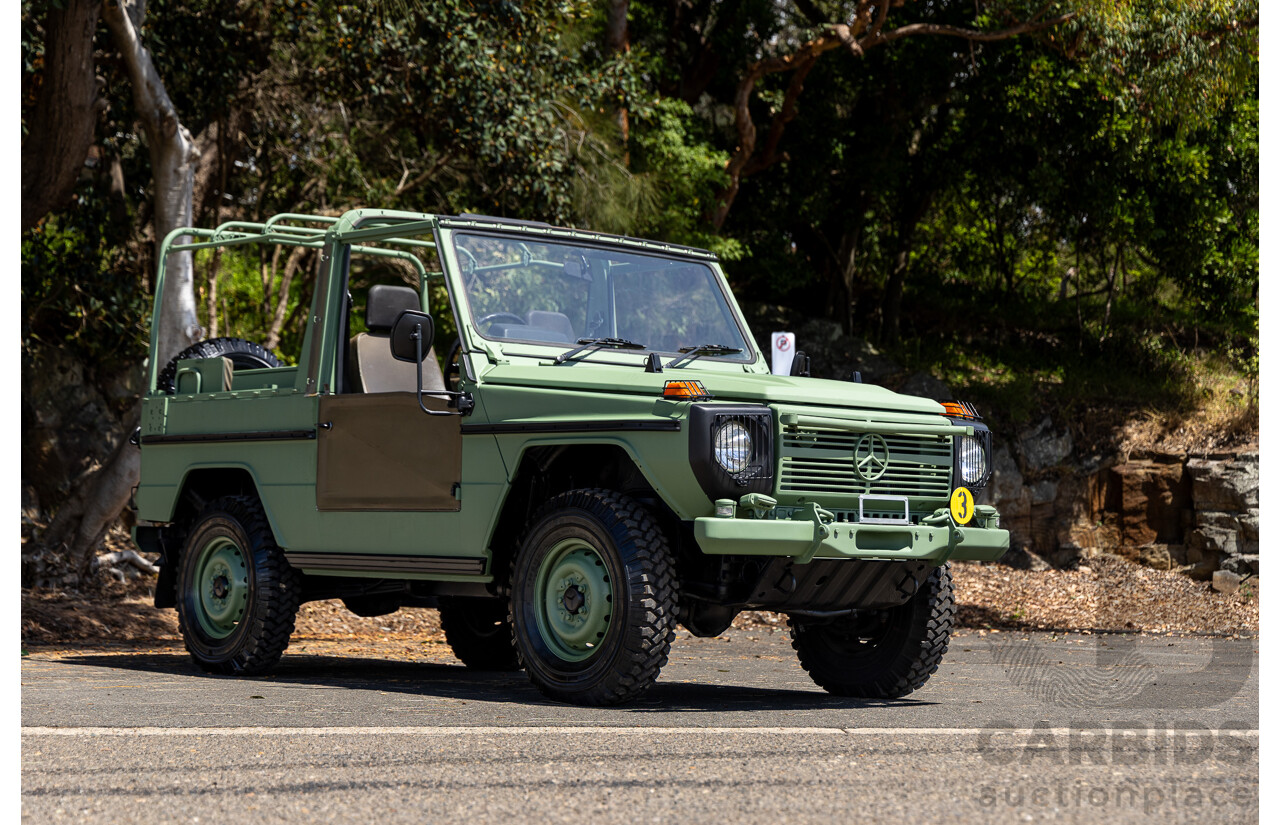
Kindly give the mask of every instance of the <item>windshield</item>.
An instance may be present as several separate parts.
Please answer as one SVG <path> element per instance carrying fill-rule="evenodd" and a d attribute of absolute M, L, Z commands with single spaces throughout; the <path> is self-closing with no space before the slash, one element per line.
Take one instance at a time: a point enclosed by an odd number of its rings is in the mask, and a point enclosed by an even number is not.
<path fill-rule="evenodd" d="M 462 273 L 468 307 L 475 327 L 485 338 L 572 346 L 581 339 L 618 338 L 639 344 L 643 349 L 674 354 L 684 348 L 715 344 L 743 350 L 738 354 L 706 356 L 749 362 L 753 357 L 712 267 L 699 262 L 566 244 L 534 242 L 517 238 L 459 234 L 453 240 Z"/>

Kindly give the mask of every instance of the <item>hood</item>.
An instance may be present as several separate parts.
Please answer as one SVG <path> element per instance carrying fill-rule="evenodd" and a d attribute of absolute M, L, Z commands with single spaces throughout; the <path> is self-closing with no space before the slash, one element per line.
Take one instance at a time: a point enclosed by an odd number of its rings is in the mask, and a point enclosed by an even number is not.
<path fill-rule="evenodd" d="M 482 382 L 506 385 L 661 396 L 666 380 L 698 380 L 716 400 L 784 404 L 931 414 L 941 415 L 944 409 L 938 402 L 925 398 L 898 394 L 880 386 L 822 379 L 749 373 L 679 369 L 658 373 L 645 373 L 638 367 L 633 370 L 615 367 L 598 368 L 580 362 L 569 365 L 504 364 L 492 367 L 482 375 Z"/>

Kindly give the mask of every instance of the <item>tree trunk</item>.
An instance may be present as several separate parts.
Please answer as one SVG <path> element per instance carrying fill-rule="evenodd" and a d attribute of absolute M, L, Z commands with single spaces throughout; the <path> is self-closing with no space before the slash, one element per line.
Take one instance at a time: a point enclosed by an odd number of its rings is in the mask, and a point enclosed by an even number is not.
<path fill-rule="evenodd" d="M 905 286 L 905 279 L 909 269 L 915 231 L 929 209 L 936 193 L 917 181 L 939 178 L 925 174 L 926 169 L 922 166 L 917 169 L 910 187 L 910 193 L 899 217 L 896 238 L 897 250 L 894 260 L 894 265 L 887 280 L 882 306 L 883 312 L 882 340 L 886 343 L 896 343 L 900 336 L 901 303 Z"/>
<path fill-rule="evenodd" d="M 629 0 L 608 0 L 606 12 L 606 49 L 608 53 L 619 54 L 627 54 L 630 50 L 627 16 L 629 4 Z M 621 140 L 624 150 L 624 162 L 629 162 L 629 153 L 626 149 L 629 138 L 629 115 L 626 106 L 620 106 L 615 113 L 615 120 L 618 126 Z"/>
<path fill-rule="evenodd" d="M 41 541 L 46 548 L 57 551 L 66 549 L 65 557 L 83 581 L 89 573 L 91 564 L 106 532 L 127 505 L 131 489 L 139 480 L 140 452 L 127 438 L 122 441 L 106 464 L 81 479 L 74 494 L 60 507 L 56 517 Z M 137 402 L 124 419 L 126 432 L 131 432 L 139 420 L 141 405 Z"/>
<path fill-rule="evenodd" d="M 858 265 L 858 248 L 861 240 L 862 226 L 860 222 L 852 229 L 847 229 L 842 236 L 840 248 L 840 285 L 843 289 L 844 299 L 842 322 L 849 336 L 855 334 L 855 312 L 856 286 L 861 274 Z"/>
<path fill-rule="evenodd" d="M 1108 270 L 1105 307 L 1100 341 L 1104 341 L 1109 337 L 1110 327 L 1110 322 L 1117 279 L 1121 264 L 1123 247 L 1118 243 L 1115 256 Z"/>
<path fill-rule="evenodd" d="M 148 52 L 139 39 L 138 31 L 146 3 L 108 0 L 101 5 L 102 16 L 121 55 L 131 84 L 135 106 L 148 144 L 153 176 L 154 206 L 154 234 L 159 261 L 159 246 L 170 230 L 191 224 L 194 173 L 199 154 L 188 130 L 183 127 Z M 78 491 L 63 507 L 44 542 L 51 546 L 65 545 L 83 577 L 87 576 L 103 534 L 126 506 L 131 489 L 139 481 L 140 451 L 125 440 L 105 466 L 81 483 Z M 158 321 L 156 359 L 161 365 L 203 336 L 196 310 L 191 252 L 170 255 Z M 140 403 L 129 414 L 127 431 L 137 425 Z"/>
<path fill-rule="evenodd" d="M 28 131 L 21 146 L 21 229 L 24 233 L 48 213 L 65 205 L 72 195 L 94 137 L 97 115 L 105 103 L 98 95 L 103 82 L 95 76 L 93 57 L 93 39 L 101 7 L 96 0 L 68 0 L 60 7 L 50 4 L 43 23 L 45 37 L 43 63 L 37 99 L 27 123 Z"/>
<path fill-rule="evenodd" d="M 278 346 L 286 318 L 292 280 L 301 265 L 304 254 L 309 250 L 305 247 L 297 246 L 290 253 L 286 262 L 269 331 L 263 345 L 266 350 L 273 350 Z"/>
<path fill-rule="evenodd" d="M 160 245 L 169 231 L 191 223 L 195 166 L 199 154 L 191 134 L 182 124 L 147 50 L 138 36 L 142 5 L 126 0 L 116 6 L 108 0 L 103 6 L 103 17 L 122 56 L 131 84 L 135 107 L 148 142 L 153 176 L 155 238 L 158 262 Z M 163 364 L 204 335 L 199 323 L 193 284 L 193 260 L 190 253 L 176 253 L 167 262 L 163 297 L 159 315 L 157 362 Z"/>
<path fill-rule="evenodd" d="M 883 314 L 882 343 L 893 344 L 897 342 L 900 334 L 900 324 L 901 304 L 910 255 L 909 242 L 900 240 L 893 267 L 887 280 L 883 302 Z"/>

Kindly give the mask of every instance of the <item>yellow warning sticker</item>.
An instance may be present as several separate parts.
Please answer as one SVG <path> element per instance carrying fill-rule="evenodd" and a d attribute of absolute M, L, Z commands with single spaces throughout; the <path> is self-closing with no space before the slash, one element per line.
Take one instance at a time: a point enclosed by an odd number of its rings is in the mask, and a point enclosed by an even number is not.
<path fill-rule="evenodd" d="M 974 501 L 973 494 L 967 488 L 959 487 L 953 491 L 950 500 L 950 511 L 953 518 L 958 524 L 966 524 L 972 519 L 974 510 Z"/>

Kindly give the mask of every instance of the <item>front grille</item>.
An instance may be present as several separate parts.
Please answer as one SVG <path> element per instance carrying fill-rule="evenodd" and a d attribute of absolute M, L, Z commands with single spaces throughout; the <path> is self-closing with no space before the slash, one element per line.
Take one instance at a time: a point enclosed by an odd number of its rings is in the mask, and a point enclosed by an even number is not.
<path fill-rule="evenodd" d="M 946 499 L 950 494 L 952 463 L 952 444 L 949 436 L 896 434 L 883 436 L 888 452 L 888 465 L 882 477 L 870 482 L 859 476 L 854 462 L 854 452 L 863 434 L 838 430 L 786 427 L 782 433 L 779 492 L 785 494 L 870 494 L 924 497 Z"/>

